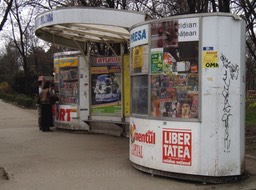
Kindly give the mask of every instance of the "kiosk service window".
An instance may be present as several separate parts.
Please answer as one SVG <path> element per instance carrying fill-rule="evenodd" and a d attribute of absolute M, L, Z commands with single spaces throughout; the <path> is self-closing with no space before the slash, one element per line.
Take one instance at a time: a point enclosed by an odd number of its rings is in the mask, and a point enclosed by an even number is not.
<path fill-rule="evenodd" d="M 199 91 L 198 49 L 199 45 L 198 28 L 199 23 L 197 18 L 190 19 L 184 19 L 159 22 L 154 22 L 148 25 L 149 36 L 147 44 L 140 44 L 131 48 L 131 65 L 132 87 L 132 113 L 146 115 L 157 118 L 169 118 L 190 119 L 188 118 L 198 119 L 199 96 L 198 89 Z"/>

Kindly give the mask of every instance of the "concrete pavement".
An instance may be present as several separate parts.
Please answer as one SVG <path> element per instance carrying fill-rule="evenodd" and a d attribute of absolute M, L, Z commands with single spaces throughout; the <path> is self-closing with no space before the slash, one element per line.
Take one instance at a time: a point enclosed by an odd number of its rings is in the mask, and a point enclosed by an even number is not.
<path fill-rule="evenodd" d="M 129 160 L 128 149 L 129 139 L 107 135 L 91 134 L 80 134 L 57 130 L 53 132 L 44 133 L 38 130 L 37 123 L 37 114 L 36 110 L 32 110 L 22 109 L 12 105 L 0 101 L 0 167 L 4 168 L 10 178 L 9 180 L 4 180 L 0 178 L 0 189 L 3 190 L 168 190 L 189 189 L 193 190 L 228 189 L 251 190 L 256 189 L 256 161 L 253 154 L 251 158 L 246 159 L 247 168 L 250 173 L 249 179 L 240 182 L 215 185 L 211 184 L 204 184 L 148 175 L 133 168 Z"/>

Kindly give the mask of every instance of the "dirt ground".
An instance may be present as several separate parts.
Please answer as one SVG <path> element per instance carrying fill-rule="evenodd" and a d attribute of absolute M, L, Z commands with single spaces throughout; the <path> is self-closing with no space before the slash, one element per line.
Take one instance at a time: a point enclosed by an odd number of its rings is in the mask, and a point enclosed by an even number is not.
<path fill-rule="evenodd" d="M 26 110 L 0 101 L 0 167 L 4 168 L 8 180 L 0 178 L 0 190 L 89 190 L 139 190 L 143 189 L 152 190 L 177 190 L 181 189 L 200 190 L 210 190 L 214 189 L 221 190 L 256 190 L 256 127 L 249 127 L 246 131 L 246 167 L 248 178 L 245 180 L 221 184 L 204 184 L 200 182 L 194 182 L 156 176 L 152 176 L 134 169 L 131 165 L 128 154 L 129 139 L 107 135 L 75 133 L 59 130 L 52 132 L 44 133 L 38 130 L 37 123 L 37 114 L 36 110 Z"/>
<path fill-rule="evenodd" d="M 246 167 L 248 171 L 249 175 L 254 176 L 256 175 L 256 126 L 247 126 L 246 129 L 246 142 L 245 140 L 246 145 L 245 149 L 246 153 L 245 158 L 246 156 Z"/>

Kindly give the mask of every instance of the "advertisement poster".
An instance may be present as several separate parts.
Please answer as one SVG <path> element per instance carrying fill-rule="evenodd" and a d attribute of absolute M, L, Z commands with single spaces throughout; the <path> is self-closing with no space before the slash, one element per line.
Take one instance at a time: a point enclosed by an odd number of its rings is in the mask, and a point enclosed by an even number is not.
<path fill-rule="evenodd" d="M 78 62 L 79 62 L 77 57 L 71 57 L 67 58 L 61 58 L 60 61 L 59 66 L 62 67 L 77 67 L 78 66 Z"/>
<path fill-rule="evenodd" d="M 121 61 L 121 57 L 91 57 L 91 77 L 92 83 L 91 88 L 92 95 L 91 100 L 92 107 L 91 105 L 91 110 L 92 114 L 98 114 L 117 115 L 121 115 L 121 66 L 120 68 Z"/>
<path fill-rule="evenodd" d="M 218 62 L 218 52 L 216 51 L 203 51 L 203 68 L 217 68 L 219 67 Z"/>
<path fill-rule="evenodd" d="M 163 48 L 157 48 L 155 49 L 151 49 L 151 73 L 155 73 L 162 72 L 163 70 Z"/>
<path fill-rule="evenodd" d="M 56 83 L 60 82 L 58 81 L 59 75 L 59 62 L 61 62 L 57 59 L 54 59 L 54 82 Z"/>
<path fill-rule="evenodd" d="M 125 117 L 129 117 L 130 115 L 130 105 L 131 101 L 130 94 L 131 90 L 130 89 L 130 85 L 131 81 L 130 76 L 130 62 L 129 55 L 124 55 L 123 58 L 123 66 L 124 72 L 123 70 L 124 80 L 124 89 L 123 87 L 124 91 L 124 106 L 123 104 L 124 113 Z"/>
<path fill-rule="evenodd" d="M 167 164 L 171 164 L 187 166 L 191 166 L 192 164 L 192 131 L 190 130 L 176 129 L 163 129 L 162 136 L 162 162 Z"/>
<path fill-rule="evenodd" d="M 132 48 L 132 59 L 131 63 L 132 67 L 132 73 L 147 73 L 148 71 L 148 45 L 143 45 L 139 46 Z"/>
<path fill-rule="evenodd" d="M 136 68 L 141 68 L 143 64 L 142 55 L 142 46 L 138 46 L 132 49 L 133 59 L 132 65 L 133 69 Z"/>
<path fill-rule="evenodd" d="M 199 87 L 198 72 L 199 55 L 198 51 L 199 43 L 199 22 L 198 18 L 193 18 L 189 19 L 184 19 L 161 22 L 154 22 L 151 26 L 151 105 L 151 115 L 157 117 L 182 118 L 198 118 L 198 91 Z M 213 57 L 208 57 L 208 60 L 213 61 Z"/>

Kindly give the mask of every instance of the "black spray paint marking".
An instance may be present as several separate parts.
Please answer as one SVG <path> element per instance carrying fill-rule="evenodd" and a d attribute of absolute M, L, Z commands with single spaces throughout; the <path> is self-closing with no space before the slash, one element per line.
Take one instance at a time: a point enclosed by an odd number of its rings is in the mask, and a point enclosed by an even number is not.
<path fill-rule="evenodd" d="M 230 104 L 230 86 L 233 80 L 237 80 L 238 79 L 239 71 L 239 66 L 236 64 L 232 64 L 222 53 L 220 57 L 220 58 L 223 64 L 224 71 L 223 80 L 224 86 L 222 91 L 222 95 L 224 99 L 223 113 L 222 117 L 222 121 L 224 125 L 225 129 L 224 138 L 224 152 L 230 152 L 231 139 L 230 136 L 230 122 L 233 116 L 232 115 L 232 107 Z"/>

